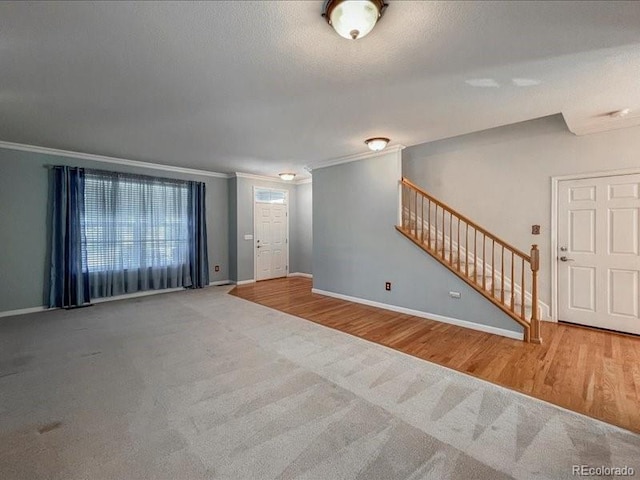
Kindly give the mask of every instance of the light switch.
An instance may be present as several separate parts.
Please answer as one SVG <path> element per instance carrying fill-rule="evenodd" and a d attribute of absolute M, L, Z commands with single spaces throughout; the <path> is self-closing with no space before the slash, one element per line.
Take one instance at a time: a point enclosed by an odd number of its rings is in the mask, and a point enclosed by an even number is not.
<path fill-rule="evenodd" d="M 251 234 L 245 234 L 244 236 L 244 240 L 253 240 L 253 235 Z"/>

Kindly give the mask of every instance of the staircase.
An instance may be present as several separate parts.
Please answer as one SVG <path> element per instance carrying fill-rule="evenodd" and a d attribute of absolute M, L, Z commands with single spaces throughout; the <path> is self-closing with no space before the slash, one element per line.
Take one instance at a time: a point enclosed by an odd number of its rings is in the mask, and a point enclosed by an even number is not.
<path fill-rule="evenodd" d="M 400 182 L 402 203 L 402 222 L 396 229 L 471 286 L 523 327 L 525 342 L 541 343 L 539 309 L 531 307 L 538 304 L 538 289 L 539 251 L 537 245 L 533 245 L 529 255 L 507 243 L 432 196 L 404 177 Z"/>

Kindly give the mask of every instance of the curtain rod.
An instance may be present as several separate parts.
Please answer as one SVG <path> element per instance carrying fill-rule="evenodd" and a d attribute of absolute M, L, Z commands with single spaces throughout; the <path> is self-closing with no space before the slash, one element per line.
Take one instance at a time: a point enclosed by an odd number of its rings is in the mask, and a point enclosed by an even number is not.
<path fill-rule="evenodd" d="M 196 181 L 170 177 L 156 176 L 144 174 L 110 170 L 81 167 L 77 167 L 69 165 L 60 165 L 46 164 L 42 167 L 49 169 L 53 169 L 68 166 L 71 168 L 79 168 L 91 173 L 114 175 L 123 175 L 133 177 L 150 179 L 155 180 L 161 180 L 170 182 L 183 184 L 191 182 L 198 183 L 205 183 L 200 181 Z"/>

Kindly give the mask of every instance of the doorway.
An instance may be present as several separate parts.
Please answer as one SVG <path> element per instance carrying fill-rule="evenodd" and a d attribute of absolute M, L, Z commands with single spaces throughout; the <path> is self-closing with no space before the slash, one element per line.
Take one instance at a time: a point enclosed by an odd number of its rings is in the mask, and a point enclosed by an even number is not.
<path fill-rule="evenodd" d="M 557 184 L 557 250 L 556 258 L 557 284 L 557 320 L 640 335 L 640 253 L 639 249 L 640 225 L 640 174 L 624 174 L 575 179 L 559 180 Z"/>
<path fill-rule="evenodd" d="M 288 234 L 289 230 L 288 219 L 288 192 L 284 190 L 254 187 L 254 265 L 256 281 L 285 277 L 288 273 Z"/>

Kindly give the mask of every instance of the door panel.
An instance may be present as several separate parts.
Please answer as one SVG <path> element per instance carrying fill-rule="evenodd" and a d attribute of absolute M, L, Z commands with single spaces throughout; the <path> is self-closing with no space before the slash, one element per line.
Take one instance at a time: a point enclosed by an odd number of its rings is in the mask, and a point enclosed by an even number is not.
<path fill-rule="evenodd" d="M 640 334 L 640 175 L 621 175 L 559 182 L 558 189 L 558 308 L 559 320 L 632 333 Z"/>
<path fill-rule="evenodd" d="M 638 298 L 640 294 L 638 287 L 638 272 L 629 270 L 620 270 L 612 269 L 609 271 L 610 287 L 612 294 L 609 309 L 609 314 L 630 317 L 638 317 Z"/>
<path fill-rule="evenodd" d="M 570 306 L 573 309 L 579 309 L 592 312 L 595 311 L 595 268 L 589 267 L 580 267 L 570 266 L 569 287 L 569 291 L 571 295 Z"/>
<path fill-rule="evenodd" d="M 270 220 L 271 214 L 270 204 L 257 204 L 255 207 L 256 222 L 255 229 L 255 241 L 256 247 L 255 251 L 256 259 L 256 280 L 266 279 L 271 277 L 271 224 Z"/>
<path fill-rule="evenodd" d="M 610 185 L 609 190 L 609 199 L 623 199 L 627 198 L 636 199 L 638 198 L 638 184 L 634 183 L 630 184 Z"/>
<path fill-rule="evenodd" d="M 627 209 L 609 209 L 609 254 L 623 254 L 638 255 L 638 209 L 629 208 Z"/>
<path fill-rule="evenodd" d="M 596 212 L 592 209 L 587 210 L 573 210 L 569 212 L 570 220 L 569 230 L 571 250 L 572 252 L 591 253 L 595 253 L 595 247 L 596 225 L 595 226 Z"/>
<path fill-rule="evenodd" d="M 255 203 L 256 224 L 255 228 L 256 280 L 262 280 L 287 276 L 287 204 Z"/>

